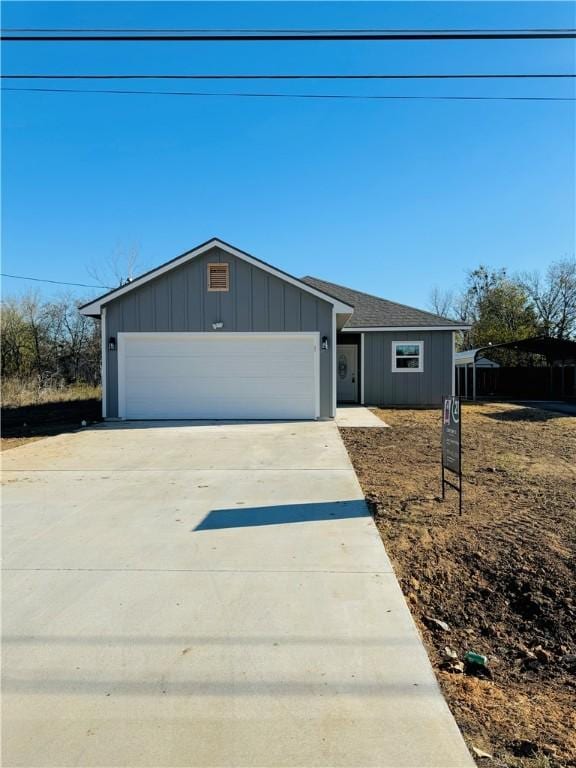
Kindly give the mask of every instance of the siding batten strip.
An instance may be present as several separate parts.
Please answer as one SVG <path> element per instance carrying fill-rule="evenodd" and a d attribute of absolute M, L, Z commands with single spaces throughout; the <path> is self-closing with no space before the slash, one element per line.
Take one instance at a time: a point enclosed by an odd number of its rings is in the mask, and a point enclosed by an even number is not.
<path fill-rule="evenodd" d="M 365 337 L 364 333 L 361 333 L 360 357 L 361 377 L 361 397 L 360 401 L 363 406 L 365 402 L 365 358 L 364 351 Z"/>
<path fill-rule="evenodd" d="M 332 358 L 332 417 L 336 418 L 337 398 L 337 356 L 336 352 L 337 334 L 336 311 L 334 307 L 332 307 L 332 337 L 330 345 Z"/>
<path fill-rule="evenodd" d="M 106 307 L 102 307 L 101 312 L 101 377 L 102 399 L 102 418 L 106 420 L 107 414 L 107 390 L 108 386 L 107 377 L 107 363 L 108 347 L 106 339 Z"/>

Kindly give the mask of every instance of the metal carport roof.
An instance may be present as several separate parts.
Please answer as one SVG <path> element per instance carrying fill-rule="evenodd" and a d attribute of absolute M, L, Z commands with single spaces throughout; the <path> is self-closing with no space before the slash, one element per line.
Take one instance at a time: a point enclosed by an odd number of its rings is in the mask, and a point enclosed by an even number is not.
<path fill-rule="evenodd" d="M 489 345 L 461 352 L 455 355 L 456 365 L 474 364 L 480 352 L 484 355 L 489 351 L 495 349 L 505 349 L 541 355 L 545 356 L 549 363 L 572 360 L 576 360 L 576 341 L 565 339 L 558 339 L 550 337 L 533 337 L 531 338 Z"/>

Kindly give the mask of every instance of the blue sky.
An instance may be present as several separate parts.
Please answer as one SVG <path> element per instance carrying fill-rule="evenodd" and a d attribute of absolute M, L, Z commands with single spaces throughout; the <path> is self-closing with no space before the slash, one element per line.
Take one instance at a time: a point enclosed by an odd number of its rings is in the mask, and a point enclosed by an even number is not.
<path fill-rule="evenodd" d="M 216 235 L 298 276 L 311 274 L 416 306 L 427 307 L 431 285 L 454 286 L 462 282 L 465 270 L 481 263 L 515 270 L 538 269 L 575 252 L 575 109 L 571 102 L 332 101 L 4 92 L 3 97 L 3 272 L 91 283 L 87 269 L 122 249 L 139 248 L 139 272 L 150 268 Z M 445 41 L 439 42 L 217 43 L 5 43 L 3 50 L 3 73 L 323 73 L 576 72 L 574 41 Z M 531 28 L 575 27 L 575 4 L 550 2 L 338 3 L 4 2 L 2 27 L 239 28 Z M 520 95 L 574 96 L 573 81 L 435 81 L 431 82 L 164 83 L 128 84 L 128 88 L 310 93 Z M 21 292 L 34 284 L 5 280 L 4 294 Z M 105 83 L 77 87 L 115 87 Z M 99 291 L 79 290 L 87 298 Z"/>

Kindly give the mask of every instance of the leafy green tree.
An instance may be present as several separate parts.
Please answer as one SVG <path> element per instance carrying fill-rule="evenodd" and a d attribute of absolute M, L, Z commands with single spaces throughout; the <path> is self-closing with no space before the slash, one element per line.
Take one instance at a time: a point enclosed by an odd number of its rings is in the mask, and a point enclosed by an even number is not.
<path fill-rule="evenodd" d="M 465 289 L 456 301 L 455 314 L 457 318 L 472 325 L 472 329 L 466 333 L 463 342 L 463 348 L 481 347 L 530 337 L 538 334 L 538 326 L 536 314 L 532 306 L 527 292 L 520 282 L 509 277 L 504 269 L 491 270 L 482 265 L 469 272 Z"/>
<path fill-rule="evenodd" d="M 576 259 L 572 258 L 551 263 L 544 276 L 537 272 L 510 277 L 504 268 L 490 269 L 482 265 L 468 272 L 465 287 L 460 293 L 435 288 L 431 293 L 429 303 L 432 311 L 471 325 L 471 331 L 462 333 L 458 345 L 459 350 L 480 347 L 542 335 L 562 339 L 576 338 Z"/>
<path fill-rule="evenodd" d="M 519 284 L 505 278 L 491 288 L 479 299 L 477 307 L 478 317 L 472 329 L 472 343 L 477 347 L 507 342 L 531 337 L 538 334 L 538 325 L 536 315 L 529 303 L 526 293 Z"/>

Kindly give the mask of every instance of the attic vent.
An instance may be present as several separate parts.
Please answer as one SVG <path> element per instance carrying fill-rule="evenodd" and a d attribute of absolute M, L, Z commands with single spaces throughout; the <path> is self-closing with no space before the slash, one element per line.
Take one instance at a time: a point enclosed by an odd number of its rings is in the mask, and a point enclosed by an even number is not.
<path fill-rule="evenodd" d="M 229 291 L 229 263 L 214 263 L 212 264 L 208 264 L 208 291 Z"/>

